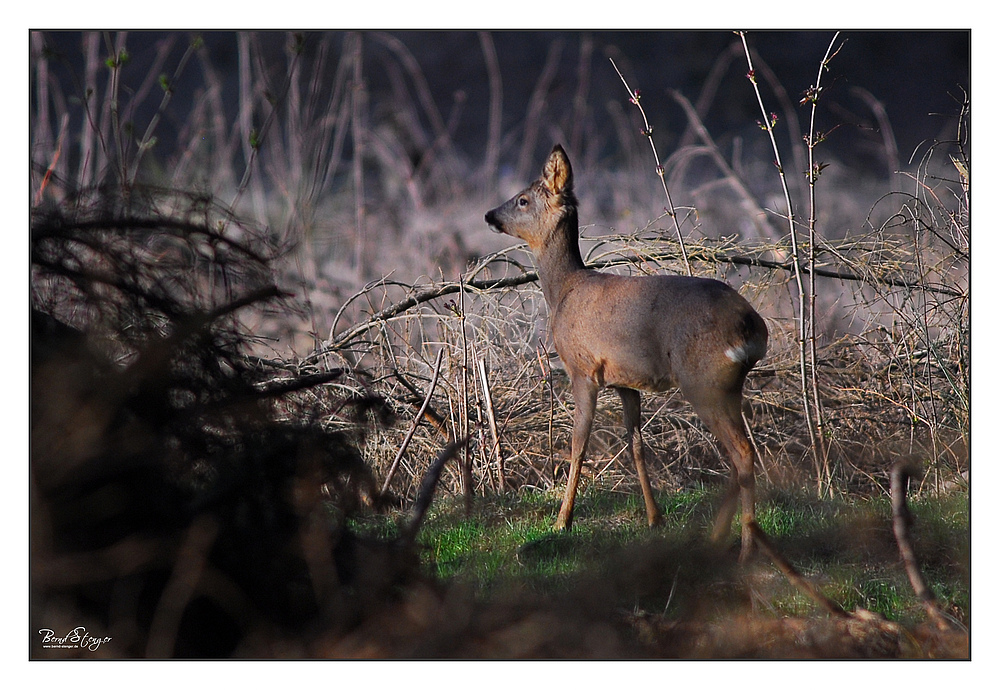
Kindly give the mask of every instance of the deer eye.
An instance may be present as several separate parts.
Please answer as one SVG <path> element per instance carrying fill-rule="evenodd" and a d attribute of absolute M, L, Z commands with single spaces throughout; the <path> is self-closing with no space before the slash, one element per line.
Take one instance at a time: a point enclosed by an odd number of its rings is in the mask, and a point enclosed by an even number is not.
<path fill-rule="evenodd" d="M 517 201 L 517 205 L 522 208 L 528 206 L 529 202 L 527 198 L 522 196 L 523 197 L 519 197 Z"/>

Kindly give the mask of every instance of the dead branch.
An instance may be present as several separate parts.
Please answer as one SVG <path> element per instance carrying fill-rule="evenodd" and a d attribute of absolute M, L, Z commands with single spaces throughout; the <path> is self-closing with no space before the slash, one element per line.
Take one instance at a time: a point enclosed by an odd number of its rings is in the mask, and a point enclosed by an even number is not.
<path fill-rule="evenodd" d="M 494 412 L 493 398 L 490 388 L 486 370 L 485 360 L 481 359 L 477 362 L 484 396 L 485 408 L 493 442 L 493 451 L 496 457 L 498 478 L 498 491 L 503 492 L 506 481 L 505 474 L 504 462 L 501 450 L 498 428 Z"/>
<path fill-rule="evenodd" d="M 484 291 L 517 286 L 537 280 L 537 272 L 525 272 L 524 274 L 507 278 L 446 283 L 416 294 L 392 305 L 374 314 L 366 321 L 352 327 L 333 338 L 327 347 L 310 355 L 305 360 L 309 361 L 319 358 L 328 351 L 340 349 L 362 334 L 382 322 L 400 314 L 416 306 L 449 294 L 454 294 L 465 288 Z"/>
<path fill-rule="evenodd" d="M 397 381 L 411 393 L 415 396 L 415 400 L 400 400 L 404 403 L 416 407 L 420 411 L 422 410 L 424 419 L 440 434 L 445 442 L 449 441 L 451 437 L 446 425 L 446 420 L 434 408 L 429 405 L 421 405 L 417 407 L 417 400 L 420 400 L 421 392 L 404 376 L 402 372 L 397 369 L 392 372 L 392 378 Z"/>
<path fill-rule="evenodd" d="M 910 477 L 919 478 L 922 474 L 919 467 L 914 463 L 903 460 L 895 463 L 891 471 L 891 494 L 893 521 L 893 529 L 908 578 L 914 591 L 928 615 L 940 630 L 951 630 L 951 624 L 938 605 L 932 590 L 927 586 L 922 574 L 910 539 L 909 530 L 913 523 L 913 518 L 908 508 L 906 497 Z"/>
<path fill-rule="evenodd" d="M 316 374 L 302 375 L 292 379 L 283 380 L 260 390 L 261 397 L 280 397 L 298 391 L 312 388 L 338 379 L 348 373 L 345 368 L 336 368 L 329 371 Z"/>
<path fill-rule="evenodd" d="M 381 490 L 381 495 L 385 496 L 389 485 L 397 469 L 402 457 L 409 445 L 410 441 L 420 422 L 424 417 L 439 376 L 444 351 L 442 348 L 438 353 L 435 364 L 434 372 L 423 403 L 412 423 L 410 429 L 404 439 L 397 454 L 388 471 Z"/>
<path fill-rule="evenodd" d="M 416 306 L 450 294 L 454 294 L 465 288 L 477 291 L 486 291 L 514 287 L 537 281 L 537 272 L 527 271 L 519 275 L 504 278 L 445 283 L 417 293 L 373 314 L 366 320 L 347 329 L 331 339 L 326 346 L 305 358 L 305 362 L 313 361 L 330 351 L 341 349 L 363 334 L 385 321 L 401 314 Z M 955 297 L 963 297 L 966 293 L 960 290 L 942 285 L 934 285 L 887 276 L 869 276 L 846 270 L 838 270 L 816 267 L 812 271 L 816 276 L 844 281 L 929 292 Z M 749 255 L 723 255 L 695 248 L 689 250 L 688 257 L 691 261 L 762 268 L 790 273 L 794 271 L 794 263 L 790 261 L 777 261 Z M 645 253 L 641 259 L 628 257 L 614 260 L 595 262 L 590 265 L 598 270 L 641 263 L 653 259 L 679 259 L 670 252 Z M 808 275 L 810 271 L 809 267 L 801 266 L 802 273 Z"/>
<path fill-rule="evenodd" d="M 465 438 L 451 442 L 441 451 L 424 476 L 415 501 L 411 518 L 401 531 L 401 541 L 404 546 L 412 545 L 432 500 L 434 491 L 446 462 L 453 457 L 468 444 L 469 439 Z"/>
<path fill-rule="evenodd" d="M 693 130 L 702 141 L 712 159 L 748 208 L 753 210 L 750 216 L 757 227 L 763 235 L 773 240 L 780 236 L 780 231 L 776 230 L 768 221 L 768 216 L 760 206 L 742 179 L 733 170 L 720 151 L 689 100 L 676 90 L 671 90 L 670 94 L 683 109 L 687 118 L 689 130 Z"/>
<path fill-rule="evenodd" d="M 806 579 L 780 554 L 755 521 L 750 524 L 751 532 L 759 548 L 776 566 L 794 587 L 817 603 L 830 614 L 840 617 L 851 617 L 850 613 L 846 612 L 841 606 L 820 592 L 814 584 Z"/>

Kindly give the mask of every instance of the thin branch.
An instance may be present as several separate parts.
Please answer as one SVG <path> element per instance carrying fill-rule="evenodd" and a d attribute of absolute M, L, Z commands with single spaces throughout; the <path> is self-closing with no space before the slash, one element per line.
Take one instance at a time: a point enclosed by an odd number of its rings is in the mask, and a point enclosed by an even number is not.
<path fill-rule="evenodd" d="M 201 45 L 201 39 L 194 39 L 189 45 L 179 62 L 172 77 L 167 81 L 165 76 L 161 82 L 161 86 L 164 92 L 158 109 L 150 121 L 138 145 L 138 149 L 132 165 L 132 170 L 127 181 L 130 185 L 135 182 L 143 156 L 148 149 L 155 145 L 154 133 L 173 96 L 175 85 L 179 80 L 190 58 Z"/>
<path fill-rule="evenodd" d="M 749 70 L 747 75 L 756 96 L 763 118 L 761 126 L 767 133 L 774 155 L 774 163 L 777 168 L 786 204 L 786 219 L 788 224 L 791 247 L 793 274 L 798 294 L 798 333 L 800 380 L 804 417 L 809 434 L 816 470 L 818 492 L 822 493 L 822 477 L 817 437 L 817 431 L 814 427 L 813 412 L 808 392 L 806 340 L 806 295 L 802 277 L 803 271 L 800 262 L 800 255 L 790 192 L 774 132 L 777 116 L 768 114 L 763 102 L 745 32 L 739 31 L 739 35 L 743 45 Z"/>
<path fill-rule="evenodd" d="M 503 104 L 503 92 L 501 72 L 495 46 L 489 31 L 479 31 L 478 35 L 487 69 L 487 74 L 490 93 L 489 110 L 487 129 L 487 145 L 485 153 L 484 172 L 484 190 L 492 190 L 496 184 L 499 162 Z"/>
<path fill-rule="evenodd" d="M 951 625 L 945 615 L 938 606 L 933 593 L 924 580 L 909 535 L 909 529 L 914 522 L 907 504 L 906 496 L 910 477 L 919 478 L 921 473 L 912 463 L 900 461 L 893 465 L 891 473 L 891 494 L 893 521 L 893 529 L 908 578 L 915 593 L 928 615 L 940 630 L 950 630 Z"/>
<path fill-rule="evenodd" d="M 668 205 L 667 211 L 674 224 L 683 261 L 687 275 L 693 275 L 687 255 L 683 237 L 675 208 L 672 202 L 664 173 L 664 167 L 661 162 L 652 137 L 653 130 L 640 103 L 640 92 L 631 88 L 618 68 L 613 59 L 609 59 L 629 94 L 629 99 L 632 104 L 636 105 L 643 119 L 644 126 L 642 132 L 647 138 L 651 147 L 656 165 L 656 172 L 660 180 Z"/>
<path fill-rule="evenodd" d="M 500 279 L 473 281 L 465 283 L 447 283 L 424 291 L 403 300 L 384 309 L 373 315 L 366 321 L 351 328 L 335 337 L 326 350 L 333 350 L 340 349 L 361 334 L 369 330 L 380 322 L 394 317 L 418 305 L 449 294 L 454 294 L 466 288 L 485 291 L 525 284 L 537 280 L 537 272 L 528 272 L 521 275 Z M 315 353 L 307 359 L 312 359 L 323 353 Z"/>
<path fill-rule="evenodd" d="M 498 492 L 503 493 L 506 480 L 505 475 L 504 461 L 501 450 L 498 428 L 494 412 L 493 397 L 491 392 L 484 359 L 478 359 L 478 366 L 485 404 L 485 409 L 490 430 L 493 442 L 493 451 L 496 457 L 498 482 Z"/>
<path fill-rule="evenodd" d="M 414 434 L 422 419 L 428 407 L 439 376 L 444 349 L 440 349 L 438 353 L 435 364 L 433 375 L 424 400 L 422 405 L 414 419 L 387 473 L 380 494 L 385 495 L 397 469 L 402 457 L 405 453 Z"/>
<path fill-rule="evenodd" d="M 710 156 L 727 180 L 729 180 L 745 204 L 754 211 L 753 221 L 766 237 L 775 240 L 778 234 L 768 221 L 766 215 L 744 182 L 731 167 L 708 132 L 697 112 L 688 99 L 679 92 L 671 89 L 670 94 L 683 109 L 688 119 L 688 126 L 702 141 Z"/>
<path fill-rule="evenodd" d="M 402 529 L 401 534 L 401 541 L 404 547 L 412 545 L 425 517 L 444 466 L 448 460 L 454 458 L 458 451 L 468 445 L 468 438 L 454 441 L 448 444 L 437 457 L 428 470 L 423 479 L 414 504 L 412 518 Z"/>
<path fill-rule="evenodd" d="M 814 584 L 806 579 L 780 554 L 755 521 L 750 523 L 750 529 L 755 541 L 760 549 L 798 590 L 816 602 L 829 613 L 838 617 L 851 617 L 848 613 L 838 604 L 820 592 Z"/>
<path fill-rule="evenodd" d="M 819 68 L 815 84 L 807 92 L 803 102 L 811 102 L 809 132 L 807 139 L 808 165 L 807 173 L 809 197 L 809 217 L 808 221 L 809 241 L 807 261 L 809 279 L 807 333 L 811 382 L 811 390 L 816 420 L 818 447 L 816 451 L 820 458 L 817 463 L 817 467 L 822 469 L 822 479 L 826 484 L 827 492 L 832 495 L 833 488 L 829 462 L 829 457 L 824 434 L 824 414 L 818 390 L 816 343 L 816 285 L 815 281 L 816 245 L 816 205 L 815 186 L 823 166 L 814 159 L 815 148 L 825 135 L 817 132 L 815 124 L 818 100 L 822 91 L 821 81 L 823 73 L 834 55 L 833 48 L 840 32 L 838 30 L 831 40 Z"/>

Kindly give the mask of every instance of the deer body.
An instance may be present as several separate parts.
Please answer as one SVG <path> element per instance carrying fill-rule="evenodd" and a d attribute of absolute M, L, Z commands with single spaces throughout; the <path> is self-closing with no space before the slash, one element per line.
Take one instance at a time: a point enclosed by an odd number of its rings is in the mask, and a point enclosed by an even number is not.
<path fill-rule="evenodd" d="M 554 345 L 569 374 L 575 404 L 570 473 L 556 528 L 570 529 L 577 486 L 591 428 L 599 388 L 614 387 L 622 399 L 628 443 L 643 492 L 649 525 L 662 521 L 648 479 L 641 433 L 639 391 L 659 392 L 678 387 L 728 453 L 734 469 L 712 534 L 717 540 L 727 535 L 740 495 L 742 510 L 744 559 L 753 547 L 749 526 L 754 520 L 754 454 L 742 420 L 742 389 L 747 373 L 766 353 L 767 329 L 763 320 L 744 298 L 726 284 L 710 279 L 679 276 L 623 276 L 601 273 L 585 266 L 579 251 L 578 220 L 569 161 L 560 145 L 553 148 L 540 178 L 525 190 L 486 214 L 486 222 L 499 231 L 525 240 L 536 259 L 540 284 L 549 309 Z"/>

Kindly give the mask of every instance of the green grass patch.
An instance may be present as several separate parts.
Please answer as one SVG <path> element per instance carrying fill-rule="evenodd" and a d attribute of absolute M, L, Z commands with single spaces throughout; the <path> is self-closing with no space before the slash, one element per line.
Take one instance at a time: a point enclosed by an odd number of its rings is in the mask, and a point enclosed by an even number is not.
<path fill-rule="evenodd" d="M 553 492 L 477 496 L 472 514 L 466 515 L 462 498 L 442 498 L 435 503 L 417 539 L 428 574 L 469 587 L 480 597 L 522 592 L 552 595 L 598 586 L 615 606 L 683 615 L 716 611 L 721 617 L 735 605 L 769 609 L 777 615 L 801 616 L 816 613 L 816 605 L 791 587 L 762 556 L 753 566 L 751 576 L 737 568 L 738 525 L 734 525 L 729 549 L 712 549 L 707 537 L 719 496 L 704 489 L 658 495 L 665 522 L 659 529 L 648 529 L 641 499 L 635 494 L 591 488 L 579 493 L 573 531 L 559 534 L 551 529 L 562 497 Z M 864 608 L 905 624 L 923 619 L 924 615 L 902 568 L 891 525 L 889 499 L 819 499 L 807 493 L 777 493 L 761 497 L 757 519 L 785 556 L 826 594 L 847 609 Z M 969 609 L 969 518 L 967 494 L 915 501 L 913 539 L 925 576 L 947 612 L 963 621 Z M 376 515 L 353 523 L 356 530 L 383 537 L 395 534 L 395 519 Z"/>

